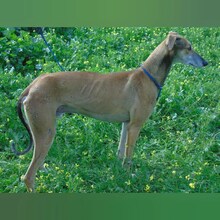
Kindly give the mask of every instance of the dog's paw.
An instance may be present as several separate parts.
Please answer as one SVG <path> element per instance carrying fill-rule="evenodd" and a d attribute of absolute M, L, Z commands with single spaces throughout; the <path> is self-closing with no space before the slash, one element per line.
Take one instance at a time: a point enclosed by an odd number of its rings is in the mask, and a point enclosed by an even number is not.
<path fill-rule="evenodd" d="M 129 171 L 130 171 L 132 164 L 132 160 L 128 158 L 124 158 L 122 164 L 123 168 L 124 168 Z"/>

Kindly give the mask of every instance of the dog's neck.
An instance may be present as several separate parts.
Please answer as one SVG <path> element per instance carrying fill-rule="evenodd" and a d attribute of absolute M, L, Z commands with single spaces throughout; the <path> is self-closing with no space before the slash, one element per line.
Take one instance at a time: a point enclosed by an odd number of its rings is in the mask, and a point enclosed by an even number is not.
<path fill-rule="evenodd" d="M 169 72 L 173 62 L 174 56 L 174 55 L 173 51 L 169 51 L 166 45 L 165 41 L 163 41 L 151 54 L 143 64 L 144 68 L 155 78 L 160 85 L 163 85 L 166 78 Z"/>

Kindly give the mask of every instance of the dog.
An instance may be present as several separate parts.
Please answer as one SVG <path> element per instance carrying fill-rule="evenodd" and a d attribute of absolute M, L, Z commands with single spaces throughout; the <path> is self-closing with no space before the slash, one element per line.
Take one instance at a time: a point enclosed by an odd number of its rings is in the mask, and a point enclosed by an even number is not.
<path fill-rule="evenodd" d="M 159 94 L 173 63 L 178 62 L 195 67 L 204 67 L 209 63 L 194 51 L 189 41 L 175 32 L 169 32 L 164 41 L 154 50 L 143 64 L 135 70 L 116 73 L 100 74 L 92 72 L 59 72 L 51 74 L 44 74 L 35 79 L 23 92 L 18 100 L 17 109 L 19 117 L 30 135 L 30 146 L 22 152 L 17 151 L 13 142 L 12 147 L 15 154 L 20 155 L 27 153 L 34 144 L 34 151 L 32 160 L 26 173 L 22 178 L 29 192 L 34 191 L 35 178 L 37 170 L 43 166 L 44 160 L 53 142 L 56 131 L 56 116 L 66 113 L 76 113 L 81 114 L 101 120 L 111 122 L 118 122 L 122 123 L 121 135 L 117 153 L 119 159 L 123 160 L 122 164 L 126 167 L 130 166 L 135 144 L 142 126 L 145 121 L 149 118 L 156 103 Z M 26 119 L 24 117 L 22 107 L 24 108 Z"/>

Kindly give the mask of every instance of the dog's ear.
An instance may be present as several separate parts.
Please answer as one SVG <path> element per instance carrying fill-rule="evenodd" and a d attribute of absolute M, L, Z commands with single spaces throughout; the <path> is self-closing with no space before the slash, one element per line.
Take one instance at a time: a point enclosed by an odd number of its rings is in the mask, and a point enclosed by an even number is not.
<path fill-rule="evenodd" d="M 168 48 L 168 50 L 172 50 L 176 41 L 178 37 L 178 34 L 175 32 L 169 32 L 169 33 L 166 40 L 166 44 Z"/>

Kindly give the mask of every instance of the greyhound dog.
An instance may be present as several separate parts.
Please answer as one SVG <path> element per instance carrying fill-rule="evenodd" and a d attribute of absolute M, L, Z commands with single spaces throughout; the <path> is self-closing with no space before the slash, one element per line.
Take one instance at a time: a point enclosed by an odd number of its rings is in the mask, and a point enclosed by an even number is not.
<path fill-rule="evenodd" d="M 34 144 L 34 151 L 32 160 L 26 173 L 23 178 L 28 190 L 33 192 L 36 173 L 39 168 L 43 165 L 45 158 L 53 142 L 56 130 L 56 116 L 65 113 L 77 113 L 92 117 L 101 120 L 111 122 L 118 122 L 122 123 L 122 127 L 120 141 L 117 154 L 119 159 L 123 159 L 123 165 L 128 168 L 130 165 L 135 143 L 143 124 L 149 117 L 155 105 L 159 93 L 171 67 L 174 62 L 179 62 L 196 67 L 202 67 L 208 64 L 203 58 L 194 51 L 189 41 L 175 32 L 170 32 L 165 39 L 150 55 L 141 67 L 131 71 L 105 74 L 99 74 L 91 72 L 61 72 L 50 74 L 45 74 L 38 77 L 24 90 L 19 99 L 17 109 L 19 117 L 26 128 L 30 136 L 30 146 L 22 152 L 17 151 L 13 142 L 12 147 L 13 151 L 18 155 L 26 153 Z M 27 121 L 25 120 L 23 114 L 22 107 L 23 105 Z"/>

